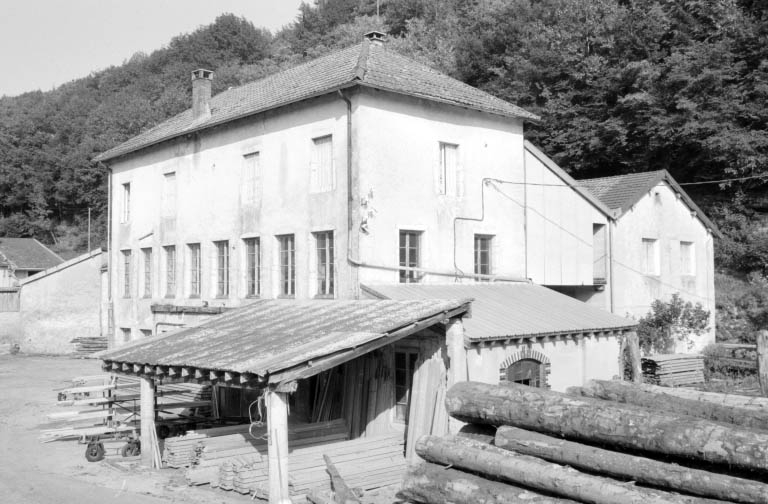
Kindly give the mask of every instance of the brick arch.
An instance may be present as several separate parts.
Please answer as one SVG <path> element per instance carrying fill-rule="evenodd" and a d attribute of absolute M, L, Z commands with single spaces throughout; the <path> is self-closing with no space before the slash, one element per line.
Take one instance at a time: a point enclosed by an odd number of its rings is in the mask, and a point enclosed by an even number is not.
<path fill-rule="evenodd" d="M 528 347 L 525 347 L 520 350 L 510 355 L 503 360 L 499 369 L 499 382 L 507 382 L 507 374 L 508 368 L 517 362 L 528 359 L 541 363 L 543 368 L 541 377 L 542 387 L 549 388 L 549 377 L 551 370 L 551 361 L 545 354 L 540 351 L 532 349 Z"/>

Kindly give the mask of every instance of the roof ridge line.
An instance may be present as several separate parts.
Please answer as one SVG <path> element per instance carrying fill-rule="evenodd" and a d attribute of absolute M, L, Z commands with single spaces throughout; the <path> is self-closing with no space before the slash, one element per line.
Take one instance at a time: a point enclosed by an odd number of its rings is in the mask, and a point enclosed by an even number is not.
<path fill-rule="evenodd" d="M 369 50 L 370 42 L 366 40 L 361 44 L 361 48 L 359 56 L 355 67 L 353 72 L 354 74 L 354 79 L 362 81 L 364 78 L 367 71 L 367 62 L 369 54 Z"/>

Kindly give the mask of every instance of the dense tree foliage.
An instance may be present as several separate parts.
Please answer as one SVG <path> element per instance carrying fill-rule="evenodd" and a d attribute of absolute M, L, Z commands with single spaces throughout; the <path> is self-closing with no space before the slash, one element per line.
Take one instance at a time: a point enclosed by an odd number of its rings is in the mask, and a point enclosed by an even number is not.
<path fill-rule="evenodd" d="M 83 249 L 86 208 L 91 207 L 98 218 L 97 232 L 104 234 L 105 170 L 90 161 L 93 156 L 187 108 L 190 101 L 189 71 L 200 66 L 216 70 L 214 93 L 249 81 L 323 53 L 358 42 L 364 32 L 376 27 L 391 33 L 391 47 L 466 82 L 538 113 L 542 120 L 528 126 L 527 135 L 578 178 L 667 168 L 680 182 L 701 182 L 765 174 L 768 155 L 768 4 L 763 0 L 380 0 L 381 18 L 376 18 L 377 0 L 324 0 L 316 5 L 302 4 L 293 23 L 273 35 L 234 15 L 221 15 L 213 24 L 175 38 L 165 47 L 49 91 L 0 98 L 0 234 L 35 236 L 47 242 L 61 241 L 60 248 Z M 729 237 L 718 245 L 722 266 L 745 272 L 767 269 L 768 246 L 750 202 L 764 186 L 763 178 L 695 187 L 694 197 L 721 223 Z"/>

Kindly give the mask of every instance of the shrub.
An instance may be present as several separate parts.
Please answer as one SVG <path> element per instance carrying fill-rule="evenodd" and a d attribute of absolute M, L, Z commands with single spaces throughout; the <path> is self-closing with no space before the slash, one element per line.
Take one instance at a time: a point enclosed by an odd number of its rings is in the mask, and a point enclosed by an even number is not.
<path fill-rule="evenodd" d="M 657 353 L 668 353 L 674 350 L 676 341 L 683 341 L 692 347 L 691 335 L 699 335 L 708 330 L 708 324 L 710 312 L 703 309 L 701 302 L 694 305 L 689 301 L 684 301 L 678 293 L 674 293 L 669 301 L 655 300 L 651 306 L 651 311 L 639 320 L 637 330 L 640 346 L 644 354 Z"/>

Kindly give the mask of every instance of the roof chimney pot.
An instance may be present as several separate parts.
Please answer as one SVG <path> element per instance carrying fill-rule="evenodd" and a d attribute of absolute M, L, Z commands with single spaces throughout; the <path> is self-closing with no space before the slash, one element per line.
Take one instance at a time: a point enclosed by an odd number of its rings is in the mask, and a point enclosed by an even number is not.
<path fill-rule="evenodd" d="M 386 38 L 386 34 L 379 31 L 374 30 L 364 34 L 364 38 L 368 40 L 371 44 L 376 45 L 383 45 Z"/>
<path fill-rule="evenodd" d="M 202 69 L 198 69 L 192 72 L 192 102 L 193 117 L 195 120 L 203 118 L 207 118 L 211 116 L 210 104 L 212 89 L 213 71 Z"/>

